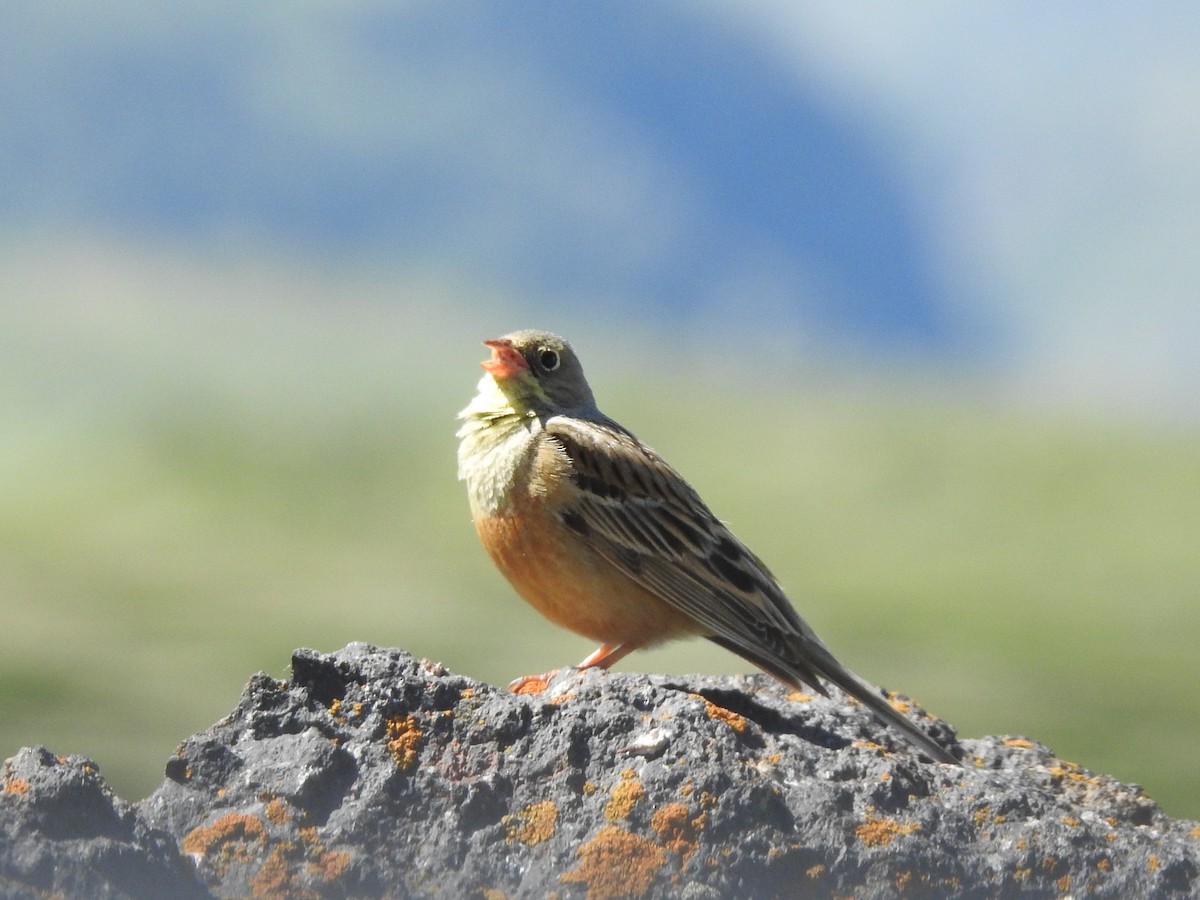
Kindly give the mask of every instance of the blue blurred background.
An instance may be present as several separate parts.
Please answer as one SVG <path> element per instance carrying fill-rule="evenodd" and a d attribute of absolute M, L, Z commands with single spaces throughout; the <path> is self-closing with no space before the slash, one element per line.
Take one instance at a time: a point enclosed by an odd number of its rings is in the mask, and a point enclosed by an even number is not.
<path fill-rule="evenodd" d="M 574 339 L 603 406 L 670 458 L 792 589 L 800 609 L 863 676 L 915 695 L 965 733 L 1024 733 L 1085 764 L 1143 784 L 1173 813 L 1200 816 L 1200 777 L 1187 762 L 1200 731 L 1200 552 L 1200 11 L 1185 2 L 1142 5 L 673 3 L 88 3 L 12 2 L 0 9 L 0 562 L 0 756 L 35 741 L 92 756 L 127 796 L 151 790 L 174 743 L 221 715 L 254 669 L 283 673 L 292 646 L 332 649 L 354 639 L 401 646 L 492 682 L 574 661 L 591 649 L 527 613 L 477 550 L 454 473 L 453 416 L 474 390 L 481 340 L 520 327 L 549 327 Z M 737 671 L 741 662 L 708 646 L 688 645 L 631 658 L 623 668 Z"/>

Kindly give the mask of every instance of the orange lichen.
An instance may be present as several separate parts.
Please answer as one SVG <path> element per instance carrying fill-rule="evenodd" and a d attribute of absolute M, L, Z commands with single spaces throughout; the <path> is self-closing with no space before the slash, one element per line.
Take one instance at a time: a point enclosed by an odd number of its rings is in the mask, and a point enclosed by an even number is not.
<path fill-rule="evenodd" d="M 816 698 L 812 695 L 798 690 L 793 690 L 787 695 L 786 699 L 792 702 L 811 702 Z"/>
<path fill-rule="evenodd" d="M 706 813 L 691 819 L 687 806 L 680 803 L 669 803 L 655 811 L 651 818 L 651 826 L 658 835 L 662 845 L 668 850 L 680 854 L 685 862 L 697 848 L 697 831 L 704 825 Z"/>
<path fill-rule="evenodd" d="M 1062 823 L 1070 827 L 1077 827 L 1081 824 L 1079 819 L 1072 816 L 1064 816 L 1060 819 Z"/>
<path fill-rule="evenodd" d="M 1057 780 L 1065 779 L 1070 781 L 1095 786 L 1100 784 L 1100 779 L 1085 772 L 1075 763 L 1060 761 L 1060 764 L 1047 769 L 1050 775 Z"/>
<path fill-rule="evenodd" d="M 389 753 L 400 769 L 407 772 L 418 763 L 418 751 L 423 733 L 416 725 L 415 719 L 411 714 L 388 719 L 386 724 L 388 740 L 386 746 Z"/>
<path fill-rule="evenodd" d="M 852 745 L 860 748 L 876 750 L 886 754 L 887 751 L 885 747 L 873 741 L 865 741 L 857 740 L 852 742 Z"/>
<path fill-rule="evenodd" d="M 605 816 L 611 822 L 627 819 L 632 811 L 633 807 L 645 796 L 645 790 L 641 783 L 634 778 L 631 770 L 626 770 L 621 780 L 611 790 L 611 797 L 605 808 Z"/>
<path fill-rule="evenodd" d="M 805 870 L 805 874 L 809 879 L 814 880 L 818 879 L 826 872 L 826 868 L 825 864 L 816 864 Z"/>
<path fill-rule="evenodd" d="M 507 894 L 499 890 L 491 888 L 479 888 L 479 895 L 482 900 L 508 900 Z"/>
<path fill-rule="evenodd" d="M 910 834 L 920 830 L 919 824 L 915 823 L 904 824 L 888 819 L 873 817 L 868 817 L 865 822 L 856 827 L 855 832 L 860 841 L 870 846 L 888 846 L 897 836 Z"/>
<path fill-rule="evenodd" d="M 1189 836 L 1196 839 L 1200 839 L 1200 826 L 1198 826 L 1189 832 Z"/>
<path fill-rule="evenodd" d="M 349 864 L 351 854 L 340 851 L 329 851 L 314 839 L 315 829 L 300 829 L 301 843 L 288 840 L 278 842 L 249 881 L 253 897 L 265 900 L 314 900 L 326 894 L 316 882 L 329 882 L 341 876 Z"/>
<path fill-rule="evenodd" d="M 1062 876 L 1056 880 L 1056 886 L 1061 894 L 1066 894 L 1070 891 L 1072 880 L 1071 876 L 1068 874 Z"/>
<path fill-rule="evenodd" d="M 296 881 L 290 858 L 296 854 L 295 845 L 289 841 L 276 846 L 249 881 L 253 897 L 265 900 L 286 900 L 293 897 L 305 900 L 317 897 L 314 892 L 303 889 Z"/>
<path fill-rule="evenodd" d="M 581 862 L 573 869 L 559 876 L 566 883 L 578 883 L 586 886 L 588 900 L 614 900 L 644 897 L 654 884 L 659 872 L 667 862 L 666 852 L 653 841 L 608 824 L 595 836 L 576 851 Z"/>
<path fill-rule="evenodd" d="M 287 821 L 290 817 L 286 803 L 279 799 L 273 799 L 267 805 L 265 809 L 265 814 L 268 820 L 277 825 Z"/>
<path fill-rule="evenodd" d="M 230 864 L 236 861 L 246 862 L 254 859 L 256 855 L 249 845 L 260 845 L 266 842 L 265 828 L 261 820 L 253 816 L 235 813 L 228 813 L 207 826 L 198 827 L 187 834 L 182 842 L 182 848 L 185 853 L 199 856 L 219 874 L 223 874 Z"/>
<path fill-rule="evenodd" d="M 28 792 L 29 788 L 29 784 L 26 780 L 18 778 L 13 778 L 5 782 L 5 792 L 15 794 L 23 794 Z"/>
<path fill-rule="evenodd" d="M 549 684 L 547 679 L 540 677 L 531 677 L 522 681 L 520 685 L 513 691 L 517 694 L 539 694 L 545 691 Z"/>
<path fill-rule="evenodd" d="M 745 717 L 718 705 L 702 695 L 698 694 L 692 694 L 696 697 L 704 701 L 706 714 L 712 719 L 723 722 L 739 734 L 744 733 L 747 723 Z"/>
<path fill-rule="evenodd" d="M 546 800 L 528 805 L 510 816 L 505 816 L 502 820 L 506 828 L 508 843 L 518 842 L 531 847 L 548 840 L 553 834 L 557 822 L 558 810 L 553 801 Z"/>
<path fill-rule="evenodd" d="M 345 851 L 333 851 L 327 850 L 321 845 L 316 845 L 313 855 L 305 868 L 315 876 L 325 881 L 331 881 L 341 876 L 350 862 L 351 854 Z"/>
<path fill-rule="evenodd" d="M 1153 872 L 1157 871 L 1161 863 L 1160 857 L 1155 854 L 1150 854 L 1148 857 L 1148 865 L 1149 871 Z M 1199 826 L 1196 830 L 1200 830 Z"/>
<path fill-rule="evenodd" d="M 251 841 L 262 842 L 265 838 L 265 829 L 261 821 L 256 817 L 244 814 L 228 813 L 207 826 L 202 826 L 192 830 L 183 840 L 182 847 L 185 853 L 207 856 L 214 846 L 225 844 L 232 841 Z"/>
<path fill-rule="evenodd" d="M 911 710 L 911 705 L 905 700 L 900 698 L 896 692 L 889 692 L 887 696 L 888 700 L 892 707 L 903 714 L 908 714 Z"/>
<path fill-rule="evenodd" d="M 1098 860 L 1096 864 L 1096 868 L 1101 871 L 1110 871 L 1112 867 L 1112 863 L 1110 859 L 1105 857 Z"/>
<path fill-rule="evenodd" d="M 1004 744 L 1011 747 L 1026 749 L 1034 749 L 1034 744 L 1029 740 L 1021 738 L 1010 738 L 1003 741 Z"/>
<path fill-rule="evenodd" d="M 328 882 L 342 875 L 352 856 L 346 852 L 327 850 L 317 839 L 317 828 L 307 827 L 298 829 L 299 840 L 272 840 L 261 818 L 229 812 L 208 826 L 194 829 L 183 839 L 183 852 L 201 857 L 205 864 L 222 876 L 233 862 L 258 866 L 249 882 L 253 897 L 274 900 L 314 898 L 325 895 L 319 887 L 312 887 L 312 881 Z M 267 817 L 277 825 L 291 817 L 283 801 L 274 798 L 267 805 Z"/>

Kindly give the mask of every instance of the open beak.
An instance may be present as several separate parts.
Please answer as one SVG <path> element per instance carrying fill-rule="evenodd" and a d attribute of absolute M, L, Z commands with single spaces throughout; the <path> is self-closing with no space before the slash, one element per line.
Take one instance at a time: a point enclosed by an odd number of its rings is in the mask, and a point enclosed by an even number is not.
<path fill-rule="evenodd" d="M 528 371 L 530 367 L 526 359 L 513 346 L 511 340 L 504 338 L 483 341 L 484 345 L 490 348 L 492 354 L 492 358 L 481 363 L 482 367 L 496 379 L 507 379 L 513 377 L 523 371 Z"/>

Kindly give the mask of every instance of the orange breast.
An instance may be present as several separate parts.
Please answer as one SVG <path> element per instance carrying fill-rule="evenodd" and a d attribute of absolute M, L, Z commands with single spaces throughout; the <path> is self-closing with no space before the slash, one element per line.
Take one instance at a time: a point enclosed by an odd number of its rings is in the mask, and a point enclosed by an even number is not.
<path fill-rule="evenodd" d="M 701 632 L 692 620 L 644 588 L 594 551 L 585 540 L 561 524 L 542 498 L 518 490 L 503 513 L 477 517 L 475 523 L 482 542 L 495 563 L 520 595 L 544 616 L 559 625 L 599 642 L 636 647 L 648 646 L 680 635 Z"/>

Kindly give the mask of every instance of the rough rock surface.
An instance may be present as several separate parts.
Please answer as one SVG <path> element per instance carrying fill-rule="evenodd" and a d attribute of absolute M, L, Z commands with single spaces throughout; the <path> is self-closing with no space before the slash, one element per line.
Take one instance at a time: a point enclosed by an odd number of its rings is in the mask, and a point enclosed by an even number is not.
<path fill-rule="evenodd" d="M 1167 818 L 1140 790 L 1085 771 L 1026 739 L 963 740 L 963 768 L 926 763 L 859 706 L 789 692 L 766 677 L 709 678 L 566 672 L 539 694 L 516 696 L 398 652 L 356 644 L 332 654 L 296 651 L 289 683 L 256 675 L 230 716 L 180 746 L 158 791 L 136 806 L 113 797 L 91 762 L 27 748 L 5 764 L 0 780 L 0 897 L 308 897 L 583 898 L 935 897 L 1194 896 L 1200 893 L 1200 825 Z M 955 740 L 946 724 L 926 719 L 928 729 L 950 746 Z"/>

